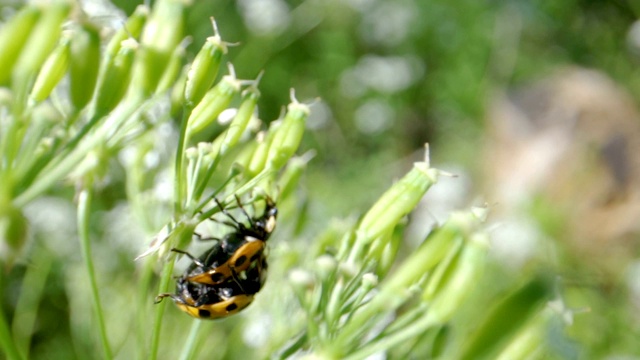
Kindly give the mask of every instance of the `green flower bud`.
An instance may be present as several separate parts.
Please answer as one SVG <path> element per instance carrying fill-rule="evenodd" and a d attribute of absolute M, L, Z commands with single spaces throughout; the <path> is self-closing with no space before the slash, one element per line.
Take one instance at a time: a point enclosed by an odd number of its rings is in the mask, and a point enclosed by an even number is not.
<path fill-rule="evenodd" d="M 188 69 L 187 66 L 183 66 L 178 78 L 172 86 L 170 94 L 171 108 L 171 115 L 175 117 L 179 117 L 180 111 L 182 111 L 184 103 L 184 94 L 186 83 Z"/>
<path fill-rule="evenodd" d="M 142 98 L 148 97 L 154 93 L 168 63 L 169 57 L 153 48 L 148 46 L 140 45 L 135 58 L 134 69 L 131 83 L 132 95 L 138 96 Z"/>
<path fill-rule="evenodd" d="M 547 341 L 547 334 L 551 313 L 550 309 L 545 309 L 541 314 L 535 315 L 533 319 L 522 329 L 508 345 L 496 358 L 498 360 L 523 359 L 530 359 L 541 358 L 539 351 L 544 348 Z"/>
<path fill-rule="evenodd" d="M 70 90 L 70 95 L 71 101 L 76 110 L 84 108 L 89 102 L 93 95 L 99 71 L 100 63 L 100 36 L 98 30 L 89 24 L 84 24 L 74 29 L 71 37 L 69 70 Z"/>
<path fill-rule="evenodd" d="M 70 39 L 67 37 L 63 37 L 58 45 L 49 56 L 44 63 L 36 79 L 30 95 L 31 99 L 36 102 L 40 102 L 44 100 L 49 96 L 53 89 L 63 77 L 66 72 L 69 62 L 69 57 Z"/>
<path fill-rule="evenodd" d="M 39 20 L 33 29 L 26 44 L 25 45 L 16 64 L 14 74 L 22 80 L 38 71 L 56 44 L 60 36 L 63 21 L 65 20 L 70 10 L 70 4 L 62 2 L 53 2 L 45 7 Z"/>
<path fill-rule="evenodd" d="M 310 110 L 308 106 L 295 101 L 290 104 L 282 124 L 275 133 L 273 141 L 270 146 L 267 161 L 267 166 L 275 170 L 282 168 L 298 149 L 304 132 L 306 120 L 310 114 Z"/>
<path fill-rule="evenodd" d="M 430 275 L 422 296 L 423 301 L 432 301 L 443 287 L 446 285 L 452 276 L 456 271 L 458 263 L 460 260 L 463 244 L 463 242 L 457 241 L 454 246 L 452 246 Z"/>
<path fill-rule="evenodd" d="M 105 61 L 109 61 L 108 59 L 116 56 L 120 51 L 123 41 L 131 37 L 135 39 L 139 38 L 149 14 L 149 8 L 145 5 L 138 5 L 123 27 L 118 30 L 109 41 L 105 51 Z"/>
<path fill-rule="evenodd" d="M 200 102 L 193 110 L 188 120 L 188 134 L 192 135 L 201 131 L 215 121 L 222 111 L 226 109 L 231 101 L 240 91 L 241 83 L 232 75 L 228 75 L 223 77 L 221 81 L 212 89 L 208 91 Z M 187 79 L 187 88 L 189 85 L 189 79 Z"/>
<path fill-rule="evenodd" d="M 378 278 L 375 274 L 371 273 L 364 273 L 362 277 L 362 285 L 364 292 L 368 291 L 372 289 L 378 285 Z"/>
<path fill-rule="evenodd" d="M 132 39 L 124 41 L 117 55 L 107 64 L 104 72 L 101 76 L 96 93 L 95 112 L 101 114 L 105 114 L 111 111 L 120 101 L 124 95 L 129 85 L 131 69 L 137 46 L 135 40 Z"/>
<path fill-rule="evenodd" d="M 455 214 L 441 227 L 433 231 L 421 246 L 412 253 L 396 270 L 386 277 L 379 287 L 379 292 L 367 305 L 362 307 L 360 311 L 355 313 L 350 322 L 345 325 L 342 333 L 349 334 L 358 334 L 373 319 L 384 313 L 392 311 L 404 303 L 411 295 L 410 287 L 414 285 L 428 272 L 441 262 L 448 252 L 478 227 L 481 221 L 473 212 Z M 350 338 L 344 338 L 339 346 L 346 346 Z"/>
<path fill-rule="evenodd" d="M 510 341 L 531 318 L 541 310 L 553 294 L 553 289 L 549 280 L 542 275 L 531 279 L 523 286 L 509 295 L 488 312 L 487 317 L 477 328 L 474 334 L 468 337 L 461 354 L 458 358 L 463 360 L 470 359 L 491 358 Z"/>
<path fill-rule="evenodd" d="M 439 274 L 434 274 L 439 283 L 427 288 L 423 296 L 435 296 L 431 303 L 430 310 L 430 316 L 436 317 L 440 323 L 447 322 L 454 314 L 482 276 L 482 272 L 486 259 L 486 234 L 483 234 L 473 240 L 468 242 L 460 254 L 454 257 L 450 263 L 442 263 L 444 270 Z M 458 249 L 451 249 L 455 251 Z"/>
<path fill-rule="evenodd" d="M 184 155 L 185 153 L 185 158 L 192 161 L 196 159 L 198 156 L 198 149 L 195 147 L 190 147 L 186 149 L 185 150 Z"/>
<path fill-rule="evenodd" d="M 268 132 L 263 137 L 262 141 L 259 141 L 257 147 L 253 153 L 250 161 L 246 170 L 249 177 L 253 177 L 262 171 L 265 167 L 270 146 L 275 136 L 275 133 L 279 127 L 281 125 L 279 121 L 275 121 L 270 124 L 270 128 Z"/>
<path fill-rule="evenodd" d="M 256 141 L 251 141 L 243 147 L 239 154 L 235 158 L 234 163 L 234 167 L 238 169 L 239 168 L 241 173 L 245 173 L 249 177 L 253 177 L 249 175 L 248 168 L 255 152 L 259 145 Z"/>
<path fill-rule="evenodd" d="M 254 113 L 257 103 L 259 97 L 259 93 L 255 87 L 251 87 L 244 93 L 243 100 L 235 116 L 229 125 L 225 134 L 224 139 L 221 145 L 221 153 L 226 153 L 227 150 L 235 146 L 246 129 L 248 124 Z"/>
<path fill-rule="evenodd" d="M 212 20 L 214 35 L 208 38 L 194 59 L 187 75 L 187 81 L 184 93 L 184 99 L 191 107 L 199 104 L 204 95 L 211 87 L 218 73 L 221 61 L 223 55 L 227 53 L 227 45 L 219 36 L 216 23 Z"/>
<path fill-rule="evenodd" d="M 185 49 L 182 45 L 176 47 L 173 52 L 162 77 L 155 92 L 162 93 L 172 88 L 177 81 L 181 73 L 183 61 L 185 56 Z"/>
<path fill-rule="evenodd" d="M 412 170 L 383 194 L 363 218 L 358 228 L 358 233 L 360 240 L 365 244 L 369 243 L 386 231 L 394 227 L 402 217 L 409 213 L 418 203 L 429 188 L 437 181 L 438 171 L 429 167 L 425 162 L 415 163 Z"/>
<path fill-rule="evenodd" d="M 308 306 L 311 301 L 309 294 L 309 290 L 313 289 L 315 284 L 315 280 L 312 274 L 306 270 L 298 269 L 292 269 L 289 274 L 289 282 L 293 289 L 301 304 Z"/>
<path fill-rule="evenodd" d="M 144 98 L 154 93 L 171 59 L 183 36 L 185 6 L 183 1 L 160 1 L 155 4 L 152 13 L 144 27 L 139 49 L 135 60 L 132 85 L 133 94 Z"/>
<path fill-rule="evenodd" d="M 186 1 L 180 0 L 169 0 L 165 1 L 160 1 L 155 3 L 151 15 L 144 27 L 141 42 L 142 46 L 153 50 L 159 57 L 156 59 L 165 59 L 165 64 L 171 54 L 181 41 L 183 37 L 185 10 Z"/>
<path fill-rule="evenodd" d="M 402 262 L 402 265 L 385 280 L 384 287 L 391 294 L 399 289 L 405 288 L 416 282 L 426 273 L 430 271 L 443 260 L 449 251 L 459 245 L 457 245 L 469 232 L 474 230 L 480 223 L 476 217 L 468 213 L 455 213 L 447 220 L 443 226 L 432 231 L 424 242 L 406 260 Z"/>
<path fill-rule="evenodd" d="M 2 27 L 0 31 L 0 83 L 7 83 L 11 77 L 12 70 L 37 21 L 41 15 L 41 11 L 38 7 L 30 5 L 26 5 L 12 18 L 6 23 Z"/>
<path fill-rule="evenodd" d="M 279 179 L 279 186 L 280 191 L 279 198 L 284 199 L 288 198 L 292 192 L 296 189 L 299 182 L 300 178 L 304 172 L 308 161 L 308 157 L 295 157 L 290 160 L 287 165 L 284 172 Z"/>
<path fill-rule="evenodd" d="M 400 247 L 403 242 L 404 238 L 404 226 L 395 228 L 393 232 L 390 235 L 390 239 L 386 241 L 385 240 L 386 244 L 381 254 L 377 258 L 379 259 L 376 273 L 381 276 L 385 276 L 392 267 L 395 262 Z M 379 239 L 376 241 L 383 241 L 386 239 Z"/>
<path fill-rule="evenodd" d="M 315 268 L 317 272 L 320 277 L 320 279 L 325 280 L 334 273 L 338 265 L 336 259 L 332 256 L 326 254 L 322 255 L 315 260 L 316 265 Z"/>

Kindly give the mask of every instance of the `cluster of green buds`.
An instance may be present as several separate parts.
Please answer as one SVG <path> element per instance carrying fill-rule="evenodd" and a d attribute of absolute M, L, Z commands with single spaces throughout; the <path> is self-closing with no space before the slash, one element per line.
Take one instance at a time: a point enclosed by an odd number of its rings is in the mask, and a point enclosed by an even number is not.
<path fill-rule="evenodd" d="M 307 318 L 306 325 L 297 341 L 283 347 L 278 355 L 284 358 L 294 354 L 313 354 L 311 358 L 334 359 L 365 359 L 374 354 L 385 354 L 394 358 L 410 358 L 412 354 L 435 358 L 472 358 L 476 353 L 485 356 L 495 356 L 536 316 L 550 295 L 548 283 L 536 278 L 503 301 L 489 316 L 475 335 L 456 343 L 447 338 L 447 326 L 483 279 L 484 269 L 487 263 L 488 236 L 482 225 L 487 214 L 487 208 L 474 208 L 465 212 L 454 212 L 447 221 L 431 230 L 422 243 L 405 258 L 397 256 L 402 245 L 405 215 L 411 212 L 442 172 L 429 166 L 428 153 L 425 161 L 416 163 L 408 173 L 386 191 L 357 224 L 343 235 L 333 230 L 321 237 L 321 247 L 313 266 L 308 269 L 296 269 L 291 272 L 290 281 Z M 534 346 L 530 348 L 522 354 L 527 355 L 538 349 Z M 536 326 L 538 330 L 543 328 L 541 321 L 533 320 Z M 502 332 L 495 326 L 503 326 Z"/>
<path fill-rule="evenodd" d="M 124 153 L 134 154 L 134 160 L 122 165 L 129 170 L 125 179 L 128 199 L 147 231 L 156 233 L 165 223 L 163 232 L 145 255 L 159 251 L 163 272 L 160 292 L 168 291 L 175 257 L 164 257 L 169 247 L 183 247 L 191 240 L 196 226 L 220 210 L 213 198 L 227 205 L 241 195 L 245 204 L 267 196 L 277 202 L 281 188 L 289 194 L 306 161 L 293 157 L 299 146 L 310 109 L 293 96 L 285 114 L 263 131 L 257 116 L 259 73 L 256 80 L 238 80 L 231 65 L 228 74 L 218 79 L 218 74 L 229 44 L 223 41 L 213 20 L 213 35 L 206 40 L 191 63 L 187 63 L 185 56 L 188 39 L 183 32 L 186 10 L 191 2 L 182 0 L 159 0 L 152 9 L 140 5 L 103 45 L 101 36 L 107 33 L 88 20 L 77 2 L 60 0 L 27 4 L 0 28 L 0 84 L 3 88 L 0 109 L 0 247 L 0 261 L 10 263 L 23 249 L 27 232 L 27 223 L 22 211 L 25 205 L 68 180 L 76 183 L 81 238 L 93 291 L 95 310 L 100 313 L 100 302 L 92 267 L 87 226 L 93 189 L 107 177 L 110 164 Z M 168 147 L 176 151 L 163 163 L 173 163 L 173 195 L 163 199 L 146 197 L 163 169 L 146 170 L 142 159 L 153 152 L 167 151 Z M 158 144 L 159 128 L 172 128 L 174 123 L 180 124 L 172 141 Z M 157 209 L 166 209 L 160 221 L 147 214 Z M 109 342 L 101 331 L 106 358 L 111 358 Z M 227 123 L 219 122 L 220 114 L 236 111 Z M 157 352 L 158 324 L 152 337 Z M 159 315 L 165 304 L 157 307 Z M 98 317 L 104 331 L 103 317 Z"/>

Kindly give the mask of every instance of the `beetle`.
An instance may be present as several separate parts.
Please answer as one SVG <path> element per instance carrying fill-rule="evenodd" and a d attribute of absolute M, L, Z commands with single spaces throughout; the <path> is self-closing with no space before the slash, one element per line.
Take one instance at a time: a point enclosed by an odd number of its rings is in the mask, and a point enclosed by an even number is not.
<path fill-rule="evenodd" d="M 171 297 L 180 310 L 196 318 L 203 319 L 218 319 L 237 313 L 248 306 L 253 300 L 254 295 L 260 290 L 266 280 L 267 264 L 265 251 L 266 242 L 275 228 L 277 213 L 277 208 L 274 202 L 267 197 L 263 215 L 253 218 L 247 214 L 237 196 L 236 198 L 239 207 L 248 220 L 249 226 L 237 221 L 216 198 L 215 200 L 219 208 L 232 221 L 224 223 L 235 228 L 231 233 L 227 234 L 212 247 L 197 258 L 185 251 L 173 248 L 170 250 L 189 257 L 193 262 L 181 277 L 177 279 L 175 293 L 165 293 L 157 296 L 155 302 L 158 303 L 166 297 Z"/>

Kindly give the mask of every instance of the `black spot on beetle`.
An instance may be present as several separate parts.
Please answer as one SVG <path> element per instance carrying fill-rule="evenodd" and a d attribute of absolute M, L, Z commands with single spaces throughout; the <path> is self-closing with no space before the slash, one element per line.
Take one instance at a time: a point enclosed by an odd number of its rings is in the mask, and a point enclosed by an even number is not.
<path fill-rule="evenodd" d="M 247 258 L 245 255 L 242 255 L 236 260 L 235 265 L 236 267 L 240 267 L 242 264 L 246 262 Z"/>
<path fill-rule="evenodd" d="M 211 275 L 210 277 L 212 282 L 217 283 L 218 283 L 224 280 L 224 276 L 222 273 L 216 272 L 212 274 Z"/>

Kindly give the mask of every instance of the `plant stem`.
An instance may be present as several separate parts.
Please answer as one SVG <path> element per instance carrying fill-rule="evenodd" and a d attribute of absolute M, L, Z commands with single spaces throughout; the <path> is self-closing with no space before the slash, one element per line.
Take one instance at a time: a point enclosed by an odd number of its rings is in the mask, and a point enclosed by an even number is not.
<path fill-rule="evenodd" d="M 89 221 L 90 215 L 91 193 L 90 189 L 85 188 L 80 193 L 78 199 L 78 229 L 82 252 L 90 282 L 94 310 L 96 314 L 100 336 L 105 358 L 109 360 L 113 358 L 107 337 L 106 328 L 104 320 L 104 316 L 100 301 L 99 293 L 92 259 L 89 234 Z"/>
<path fill-rule="evenodd" d="M 436 317 L 427 315 L 416 321 L 397 332 L 386 336 L 378 340 L 368 344 L 357 350 L 349 356 L 344 358 L 346 360 L 357 360 L 364 359 L 371 355 L 389 348 L 412 338 L 422 333 L 431 326 L 438 324 Z"/>
<path fill-rule="evenodd" d="M 3 351 L 6 356 L 8 360 L 19 360 L 23 358 L 19 352 L 17 347 L 15 343 L 11 337 L 8 325 L 5 316 L 4 312 L 0 309 L 0 347 Z"/>
<path fill-rule="evenodd" d="M 178 145 L 176 151 L 175 166 L 174 179 L 175 183 L 174 192 L 174 215 L 176 218 L 182 215 L 184 210 L 184 206 L 183 202 L 186 198 L 186 182 L 185 184 L 186 173 L 184 167 L 184 153 L 187 143 L 187 127 L 189 115 L 190 115 L 193 107 L 184 105 L 183 115 L 180 128 L 179 139 Z"/>
<path fill-rule="evenodd" d="M 28 188 L 22 193 L 15 198 L 14 203 L 17 207 L 22 207 L 51 187 L 55 183 L 69 174 L 73 168 L 79 164 L 89 152 L 98 146 L 104 144 L 110 135 L 114 128 L 119 128 L 122 123 L 128 120 L 139 107 L 139 102 L 132 101 L 124 104 L 113 112 L 108 120 L 102 123 L 102 126 L 96 128 L 94 132 L 88 135 L 60 161 L 54 164 L 50 164 L 51 168 L 43 169 L 42 173 L 46 175 L 38 179 Z"/>
<path fill-rule="evenodd" d="M 156 314 L 154 324 L 152 331 L 151 352 L 148 359 L 153 360 L 157 359 L 159 344 L 160 334 L 165 307 L 167 302 L 163 301 L 157 305 Z M 164 267 L 160 283 L 159 292 L 164 293 L 168 291 L 170 282 L 174 267 L 175 261 L 174 262 L 175 257 L 172 252 L 167 263 Z"/>
<path fill-rule="evenodd" d="M 22 286 L 16 307 L 12 324 L 12 330 L 15 341 L 18 345 L 22 354 L 28 358 L 31 339 L 36 321 L 37 317 L 37 310 L 41 300 L 45 284 L 53 263 L 53 257 L 43 246 L 35 246 L 33 251 L 32 262 L 33 266 L 28 266 L 22 282 Z"/>
<path fill-rule="evenodd" d="M 196 340 L 198 337 L 203 321 L 195 320 L 192 324 L 190 332 L 185 342 L 180 359 L 180 360 L 184 360 L 193 359 L 195 354 L 194 355 L 195 349 Z"/>
<path fill-rule="evenodd" d="M 149 319 L 148 319 L 150 300 L 145 296 L 139 296 L 136 317 L 137 321 L 136 328 L 137 341 L 138 359 L 146 359 L 147 353 L 145 345 L 146 344 Z M 140 273 L 138 279 L 138 294 L 148 294 L 154 274 L 153 264 L 155 264 L 155 260 L 148 257 L 139 269 Z"/>

